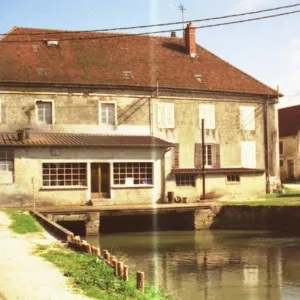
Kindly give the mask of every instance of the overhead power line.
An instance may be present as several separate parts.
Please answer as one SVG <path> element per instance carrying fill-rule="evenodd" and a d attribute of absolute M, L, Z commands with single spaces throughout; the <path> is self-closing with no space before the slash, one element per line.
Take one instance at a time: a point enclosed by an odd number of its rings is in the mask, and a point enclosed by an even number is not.
<path fill-rule="evenodd" d="M 149 32 L 126 34 L 116 34 L 104 36 L 93 36 L 83 37 L 73 38 L 75 37 L 69 38 L 61 38 L 58 40 L 63 41 L 68 41 L 72 40 L 76 41 L 83 40 L 92 40 L 112 38 L 127 37 L 141 35 L 145 35 L 163 33 L 173 32 L 177 31 L 181 31 L 183 29 L 171 29 L 167 30 L 162 30 Z M 236 24 L 250 22 L 255 21 L 272 18 L 289 15 L 299 13 L 300 11 L 300 10 L 297 10 L 293 11 L 277 14 L 270 15 L 259 17 L 248 19 L 220 23 L 200 26 L 196 26 L 193 28 L 200 29 L 216 27 L 217 27 Z M 44 39 L 16 40 L 7 40 L 3 39 L 5 40 L 0 40 L 0 44 L 3 43 L 25 43 L 42 42 L 46 41 Z M 39 35 L 43 35 L 43 33 L 39 33 Z M 56 35 L 56 33 L 52 33 L 52 35 Z M 31 36 L 29 34 L 25 34 L 27 37 L 27 35 Z"/>
<path fill-rule="evenodd" d="M 78 33 L 99 32 L 126 30 L 138 29 L 155 27 L 168 26 L 188 23 L 191 22 L 195 23 L 200 22 L 210 21 L 237 17 L 255 14 L 285 9 L 300 6 L 300 3 L 289 5 L 272 8 L 261 10 L 247 12 L 236 14 L 227 15 L 207 18 L 190 20 L 178 22 L 160 23 L 156 24 L 144 25 L 132 26 L 128 27 L 110 28 L 99 29 L 89 30 L 77 30 L 73 31 L 69 30 L 60 30 L 54 33 L 57 34 L 61 34 L 70 33 L 74 34 Z M 21 33 L 1 33 L 0 36 L 7 36 L 5 35 L 13 36 L 32 35 L 30 36 L 39 35 L 42 33 L 27 33 L 29 34 Z M 52 32 L 43 32 L 44 35 L 51 34 L 55 34 Z M 55 31 L 55 29 L 52 30 Z"/>

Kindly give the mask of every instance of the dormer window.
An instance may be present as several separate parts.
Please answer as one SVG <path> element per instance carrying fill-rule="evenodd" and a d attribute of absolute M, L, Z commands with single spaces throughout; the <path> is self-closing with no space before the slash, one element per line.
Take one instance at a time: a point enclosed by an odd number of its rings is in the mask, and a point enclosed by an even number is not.
<path fill-rule="evenodd" d="M 46 75 L 46 69 L 42 68 L 37 68 L 37 70 L 38 74 L 42 76 L 45 75 Z"/>
<path fill-rule="evenodd" d="M 129 71 L 123 71 L 123 76 L 124 74 L 125 79 L 132 79 L 132 75 L 130 74 L 133 72 Z"/>
<path fill-rule="evenodd" d="M 201 74 L 194 74 L 194 78 L 200 83 L 203 83 L 203 78 Z"/>
<path fill-rule="evenodd" d="M 58 47 L 59 41 L 57 40 L 46 40 L 46 43 L 48 47 Z"/>
<path fill-rule="evenodd" d="M 39 46 L 37 45 L 32 45 L 33 52 L 39 52 Z"/>

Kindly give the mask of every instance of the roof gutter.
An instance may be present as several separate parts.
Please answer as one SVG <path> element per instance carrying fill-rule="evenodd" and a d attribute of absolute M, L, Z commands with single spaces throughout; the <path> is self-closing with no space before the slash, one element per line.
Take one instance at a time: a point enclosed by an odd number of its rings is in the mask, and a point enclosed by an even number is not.
<path fill-rule="evenodd" d="M 18 81 L 0 80 L 0 86 L 13 87 L 21 87 L 52 88 L 74 88 L 98 89 L 119 89 L 117 90 L 125 89 L 129 89 L 139 91 L 146 91 L 151 92 L 156 89 L 156 85 L 150 86 L 136 86 L 132 85 L 112 84 L 93 84 L 71 83 L 63 82 L 59 83 L 51 82 L 37 82 L 29 81 L 31 82 L 21 81 L 23 82 Z M 227 90 L 205 89 L 188 88 L 180 87 L 170 87 L 160 86 L 160 92 L 177 92 L 181 93 L 190 92 L 201 93 L 205 93 L 212 94 L 210 93 L 230 94 L 243 95 L 256 96 L 260 96 L 277 99 L 279 95 L 279 97 L 283 97 L 284 95 L 275 91 L 274 90 L 274 94 L 267 94 L 248 92 Z"/>

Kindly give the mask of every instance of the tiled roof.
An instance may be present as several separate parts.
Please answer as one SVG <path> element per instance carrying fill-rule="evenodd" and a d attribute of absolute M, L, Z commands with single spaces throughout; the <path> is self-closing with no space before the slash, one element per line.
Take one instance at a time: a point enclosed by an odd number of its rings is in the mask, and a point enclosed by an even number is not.
<path fill-rule="evenodd" d="M 78 84 L 139 87 L 151 87 L 156 86 L 156 81 L 159 74 L 159 87 L 164 88 L 176 88 L 211 91 L 222 91 L 257 94 L 277 96 L 277 92 L 213 54 L 197 44 L 197 58 L 192 58 L 186 51 L 183 38 L 142 35 L 131 35 L 119 37 L 113 33 L 96 32 L 92 33 L 63 33 L 57 30 L 36 29 L 15 27 L 0 42 L 0 81 L 15 82 L 28 82 L 42 84 Z M 37 40 L 61 39 L 58 46 L 49 47 L 45 43 Z M 31 41 L 28 43 L 5 43 L 14 40 Z M 65 38 L 85 38 L 85 40 L 62 40 Z M 45 75 L 39 75 L 38 68 L 45 69 Z M 131 79 L 124 75 L 124 71 L 131 71 Z M 33 45 L 39 45 L 39 52 L 33 51 Z M 196 74 L 200 75 L 203 82 L 199 82 L 195 77 Z M 26 34 L 38 34 L 30 37 Z M 12 34 L 24 34 L 20 36 Z"/>
<path fill-rule="evenodd" d="M 279 136 L 281 137 L 288 136 L 297 135 L 300 129 L 300 105 L 296 105 L 298 106 L 293 106 L 285 108 L 280 109 L 278 110 L 279 130 Z"/>
<path fill-rule="evenodd" d="M 99 146 L 122 147 L 170 147 L 174 145 L 170 143 L 161 139 L 150 136 L 106 135 L 78 134 L 50 133 L 32 134 L 32 137 L 28 139 L 23 139 L 23 141 L 18 141 L 17 134 L 7 133 L 0 133 L 0 146 L 69 146 Z"/>
<path fill-rule="evenodd" d="M 206 174 L 210 174 L 221 173 L 219 174 L 226 173 L 262 173 L 266 171 L 263 169 L 257 169 L 237 167 L 238 168 L 206 168 L 205 171 Z M 203 172 L 201 168 L 175 168 L 171 170 L 173 174 L 203 174 Z"/>

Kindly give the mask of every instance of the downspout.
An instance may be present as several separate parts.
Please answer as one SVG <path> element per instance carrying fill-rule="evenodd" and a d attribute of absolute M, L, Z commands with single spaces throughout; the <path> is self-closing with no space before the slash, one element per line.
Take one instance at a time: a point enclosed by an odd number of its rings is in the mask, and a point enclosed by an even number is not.
<path fill-rule="evenodd" d="M 171 146 L 164 151 L 161 164 L 161 179 L 162 177 L 161 183 L 162 181 L 161 190 L 161 202 L 163 203 L 165 202 L 166 192 L 166 173 L 165 158 L 165 154 L 169 151 L 171 150 Z"/>
<path fill-rule="evenodd" d="M 269 194 L 270 192 L 270 187 L 269 168 L 269 153 L 268 126 L 268 106 L 269 96 L 267 96 L 267 99 L 265 104 L 264 105 L 264 138 L 265 150 L 264 148 L 265 154 L 265 164 L 266 182 L 266 193 Z"/>
<path fill-rule="evenodd" d="M 153 113 L 152 100 L 152 96 L 150 96 L 149 99 L 149 121 L 150 131 L 150 135 L 153 136 L 153 126 L 154 122 L 153 121 Z"/>

